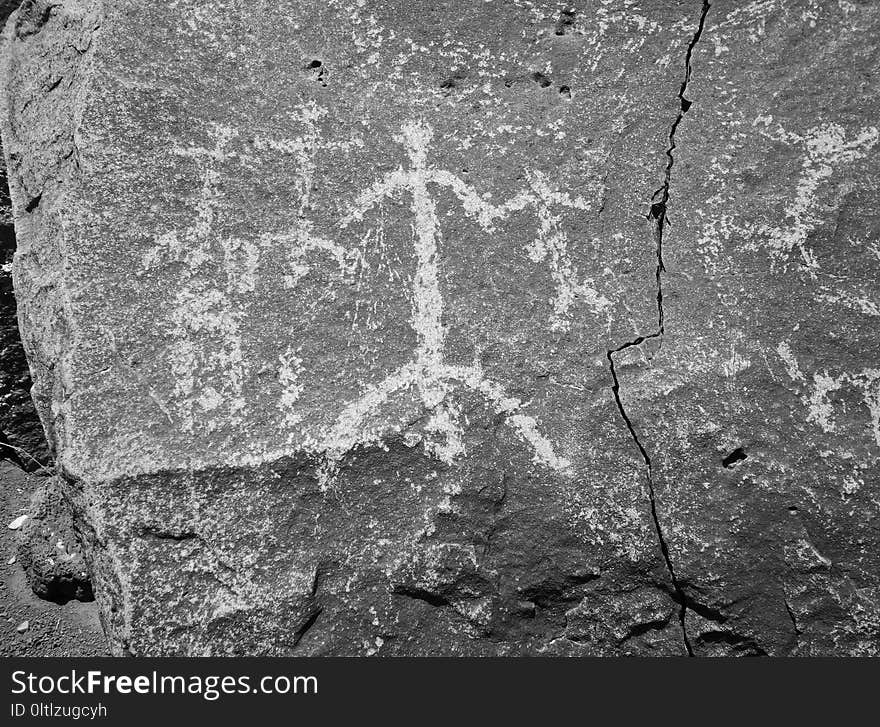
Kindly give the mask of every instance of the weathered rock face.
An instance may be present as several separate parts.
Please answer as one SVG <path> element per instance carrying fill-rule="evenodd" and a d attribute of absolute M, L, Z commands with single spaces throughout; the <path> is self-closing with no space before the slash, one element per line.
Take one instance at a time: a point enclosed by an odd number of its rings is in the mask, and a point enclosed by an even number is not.
<path fill-rule="evenodd" d="M 123 0 L 27 1 L 6 29 L 4 135 L 20 242 L 14 269 L 36 397 L 87 542 L 96 591 L 113 649 L 119 654 L 653 654 L 866 651 L 877 642 L 870 523 L 877 495 L 876 468 L 876 377 L 869 372 L 871 239 L 867 154 L 877 135 L 865 113 L 875 98 L 853 94 L 852 61 L 830 66 L 817 49 L 872 67 L 873 40 L 860 31 L 878 15 L 867 5 L 776 7 L 775 3 L 574 3 L 280 2 L 267 6 L 239 1 L 144 3 Z M 791 77 L 808 65 L 822 103 L 806 103 Z M 822 285 L 833 327 L 811 305 Z"/>
<path fill-rule="evenodd" d="M 19 334 L 11 272 L 15 241 L 11 202 L 9 195 L 5 161 L 0 158 L 0 459 L 8 459 L 26 470 L 35 470 L 51 460 L 40 421 L 30 397 L 31 379 Z M 0 1 L 0 23 L 4 23 L 19 2 Z"/>
<path fill-rule="evenodd" d="M 15 247 L 15 241 L 10 202 L 6 189 L 5 164 L 0 163 L 0 458 L 8 460 L 27 470 L 33 470 L 49 462 L 50 458 L 44 433 L 30 396 L 31 381 L 30 374 L 20 338 L 12 279 L 12 260 Z"/>
<path fill-rule="evenodd" d="M 880 644 L 880 360 L 877 342 L 880 331 L 880 197 L 875 180 L 880 139 L 880 90 L 871 79 L 880 61 L 880 7 L 875 3 L 790 3 L 714 4 L 695 54 L 688 98 L 694 103 L 677 132 L 668 224 L 663 240 L 665 333 L 659 353 L 642 345 L 618 365 L 625 408 L 653 464 L 658 511 L 678 579 L 688 597 L 703 605 L 688 610 L 688 634 L 697 653 L 877 654 Z"/>

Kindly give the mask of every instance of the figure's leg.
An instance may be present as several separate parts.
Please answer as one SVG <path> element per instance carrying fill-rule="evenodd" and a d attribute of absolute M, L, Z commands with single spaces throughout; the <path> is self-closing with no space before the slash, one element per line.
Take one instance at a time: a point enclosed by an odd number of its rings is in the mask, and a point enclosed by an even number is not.
<path fill-rule="evenodd" d="M 319 474 L 322 489 L 331 484 L 338 470 L 338 464 L 344 456 L 357 445 L 366 441 L 363 429 L 367 419 L 378 412 L 379 408 L 395 393 L 412 385 L 416 379 L 415 366 L 411 363 L 402 366 L 377 385 L 369 386 L 357 399 L 346 406 L 338 416 L 332 426 L 323 435 L 318 449 L 325 459 Z"/>
<path fill-rule="evenodd" d="M 192 399 L 196 384 L 196 372 L 198 368 L 197 350 L 191 336 L 190 291 L 185 289 L 176 295 L 170 316 L 172 327 L 171 332 L 172 342 L 168 349 L 168 364 L 174 383 L 175 407 L 180 429 L 190 434 L 194 429 L 194 419 Z"/>
<path fill-rule="evenodd" d="M 532 259 L 537 262 L 549 253 L 550 259 L 550 271 L 556 292 L 553 302 L 552 330 L 567 330 L 570 326 L 569 311 L 579 297 L 597 315 L 611 306 L 611 302 L 603 296 L 593 286 L 593 280 L 589 278 L 579 281 L 579 273 L 569 254 L 568 247 L 568 236 L 559 227 L 558 221 L 549 217 L 550 223 L 547 229 L 542 232 L 542 244 L 534 248 L 541 257 L 536 259 L 533 254 Z"/>
<path fill-rule="evenodd" d="M 571 465 L 570 461 L 555 454 L 552 443 L 538 431 L 536 419 L 520 412 L 524 404 L 519 399 L 508 396 L 501 385 L 485 378 L 479 365 L 469 367 L 447 367 L 447 377 L 461 380 L 466 387 L 479 393 L 487 399 L 495 412 L 506 416 L 506 421 L 526 443 L 531 446 L 533 453 L 533 461 L 560 472 L 569 469 Z"/>
<path fill-rule="evenodd" d="M 435 407 L 430 418 L 425 426 L 425 433 L 438 435 L 440 442 L 425 440 L 425 451 L 432 456 L 446 464 L 450 464 L 458 457 L 465 453 L 465 449 L 462 439 L 462 429 L 460 423 L 461 412 L 454 402 L 446 399 Z"/>

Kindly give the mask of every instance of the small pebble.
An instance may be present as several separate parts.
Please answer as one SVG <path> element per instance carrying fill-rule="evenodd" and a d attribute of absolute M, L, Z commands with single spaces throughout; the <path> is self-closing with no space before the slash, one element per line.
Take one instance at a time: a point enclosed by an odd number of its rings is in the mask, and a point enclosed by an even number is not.
<path fill-rule="evenodd" d="M 16 530 L 20 528 L 28 518 L 28 514 L 23 514 L 25 515 L 21 515 L 8 524 L 8 528 L 12 530 Z"/>
<path fill-rule="evenodd" d="M 7 562 L 8 565 L 10 565 L 14 564 L 16 560 L 16 556 L 14 555 L 10 557 L 10 558 Z"/>
<path fill-rule="evenodd" d="M 18 633 L 25 633 L 29 628 L 29 621 L 25 620 L 18 625 L 17 629 Z"/>

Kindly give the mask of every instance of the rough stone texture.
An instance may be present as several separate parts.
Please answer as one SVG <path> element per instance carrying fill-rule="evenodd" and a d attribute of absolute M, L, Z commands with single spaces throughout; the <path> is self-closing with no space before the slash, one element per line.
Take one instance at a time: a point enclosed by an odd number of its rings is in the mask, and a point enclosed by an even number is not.
<path fill-rule="evenodd" d="M 12 260 L 15 247 L 15 239 L 8 196 L 4 195 L 5 181 L 5 164 L 0 162 L 0 340 L 0 458 L 9 460 L 30 472 L 50 463 L 51 457 L 40 421 L 30 396 L 31 378 L 20 337 L 12 281 Z"/>
<path fill-rule="evenodd" d="M 72 600 L 63 603 L 48 601 L 37 597 L 28 582 L 19 557 L 20 531 L 10 529 L 5 525 L 30 511 L 32 494 L 47 483 L 44 477 L 26 472 L 10 462 L 0 461 L 0 530 L 0 633 L 0 656 L 108 656 L 108 650 L 98 614 L 97 603 Z M 28 621 L 28 629 L 22 633 L 18 631 L 19 624 Z"/>
<path fill-rule="evenodd" d="M 687 629 L 695 653 L 842 654 L 876 655 L 880 647 L 880 350 L 877 343 L 880 332 L 880 195 L 876 185 L 880 91 L 875 78 L 880 60 L 880 6 L 871 2 L 756 2 L 748 4 L 714 4 L 695 54 L 688 96 L 693 104 L 676 135 L 668 224 L 663 241 L 664 335 L 659 353 L 644 345 L 628 353 L 626 368 L 618 364 L 625 409 L 651 460 L 660 518 L 677 578 L 689 602 Z"/>
<path fill-rule="evenodd" d="M 11 201 L 9 197 L 5 160 L 0 158 L 0 458 L 9 460 L 28 470 L 34 470 L 49 463 L 51 459 L 41 424 L 30 397 L 31 378 L 19 334 L 11 272 L 15 241 Z M 19 2 L 0 2 L 0 24 L 4 23 Z"/>
<path fill-rule="evenodd" d="M 75 531 L 73 512 L 56 478 L 47 478 L 47 482 L 39 487 L 32 496 L 29 511 L 29 516 L 19 531 L 20 537 L 17 555 L 32 590 L 38 597 L 59 603 L 65 603 L 70 600 L 90 601 L 94 599 L 87 568 Z"/>
<path fill-rule="evenodd" d="M 116 654 L 609 654 L 870 653 L 877 645 L 877 477 L 876 266 L 877 225 L 869 180 L 878 12 L 870 3 L 696 2 L 311 2 L 31 0 L 6 28 L 3 129 L 20 244 L 14 270 L 36 398 L 85 539 L 104 625 Z"/>

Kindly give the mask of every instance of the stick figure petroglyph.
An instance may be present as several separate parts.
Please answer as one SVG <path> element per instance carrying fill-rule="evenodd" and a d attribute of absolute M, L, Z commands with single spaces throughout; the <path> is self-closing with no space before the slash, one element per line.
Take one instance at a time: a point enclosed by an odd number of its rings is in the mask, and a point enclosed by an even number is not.
<path fill-rule="evenodd" d="M 405 390 L 414 390 L 427 410 L 432 412 L 426 431 L 440 436 L 441 442 L 427 444 L 428 452 L 449 463 L 464 452 L 458 420 L 460 413 L 449 397 L 458 386 L 477 393 L 488 402 L 495 413 L 504 415 L 506 423 L 531 447 L 534 461 L 555 470 L 564 471 L 570 467 L 569 461 L 557 455 L 550 441 L 539 432 L 536 419 L 523 413 L 524 404 L 518 399 L 507 396 L 502 386 L 486 378 L 478 362 L 468 367 L 446 364 L 444 353 L 443 301 L 439 280 L 439 244 L 441 240 L 440 224 L 429 184 L 449 187 L 463 201 L 466 212 L 477 217 L 483 227 L 490 230 L 492 221 L 506 212 L 504 208 L 494 207 L 462 181 L 445 171 L 435 169 L 428 164 L 427 152 L 433 131 L 424 124 L 412 122 L 405 124 L 396 140 L 404 146 L 410 162 L 410 169 L 399 168 L 386 175 L 357 198 L 351 211 L 339 223 L 344 228 L 362 218 L 366 212 L 399 190 L 410 192 L 416 267 L 413 283 L 413 307 L 411 323 L 418 340 L 414 360 L 400 367 L 380 383 L 367 388 L 358 399 L 346 406 L 317 447 L 327 457 L 331 472 L 342 456 L 363 440 L 366 423 L 394 393 Z M 521 198 L 515 204 L 526 204 Z"/>
<path fill-rule="evenodd" d="M 212 430 L 224 421 L 234 425 L 241 422 L 246 406 L 243 390 L 246 368 L 242 346 L 242 324 L 248 303 L 244 294 L 254 292 L 262 249 L 280 244 L 289 252 L 290 272 L 284 283 L 290 288 L 308 269 L 303 260 L 306 253 L 320 251 L 331 255 L 344 272 L 352 271 L 359 258 L 335 243 L 315 235 L 307 215 L 315 170 L 314 155 L 320 140 L 317 123 L 326 111 L 312 104 L 299 109 L 297 119 L 304 128 L 304 134 L 292 139 L 253 138 L 256 151 L 294 154 L 299 169 L 291 187 L 298 202 L 296 227 L 280 235 L 263 235 L 255 240 L 244 240 L 221 234 L 217 229 L 218 210 L 223 200 L 219 165 L 234 159 L 240 164 L 248 164 L 249 156 L 228 149 L 239 132 L 227 126 L 213 123 L 207 130 L 213 145 L 171 149 L 174 154 L 199 161 L 201 182 L 195 203 L 195 220 L 183 231 L 172 230 L 158 236 L 154 247 L 142 258 L 143 272 L 171 263 L 181 264 L 179 286 L 171 306 L 169 362 L 174 378 L 175 407 L 180 428 L 187 433 L 202 427 Z M 301 417 L 293 410 L 302 387 L 297 381 L 302 364 L 292 347 L 279 356 L 283 392 L 279 404 L 286 426 L 294 426 Z M 217 254 L 222 255 L 224 280 L 217 281 Z M 334 145 L 346 148 L 359 143 L 356 139 Z"/>
<path fill-rule="evenodd" d="M 815 278 L 819 266 L 812 251 L 807 245 L 808 236 L 820 222 L 817 212 L 822 207 L 816 197 L 820 187 L 835 173 L 835 168 L 852 163 L 866 156 L 877 143 L 880 136 L 876 127 L 865 127 L 852 138 L 847 140 L 845 131 L 839 124 L 827 123 L 809 129 L 804 136 L 788 132 L 778 125 L 775 130 L 767 130 L 760 132 L 768 138 L 788 144 L 802 145 L 806 152 L 802 165 L 801 175 L 797 183 L 795 198 L 786 210 L 786 224 L 782 226 L 763 226 L 760 231 L 767 236 L 766 246 L 775 259 L 787 263 L 791 254 L 797 251 L 802 259 L 802 266 Z M 752 125 L 770 127 L 771 117 L 759 117 Z"/>
<path fill-rule="evenodd" d="M 836 408 L 829 396 L 846 385 L 861 391 L 864 405 L 869 411 L 873 441 L 880 448 L 880 368 L 866 368 L 857 373 L 844 372 L 834 376 L 827 370 L 813 373 L 811 381 L 802 370 L 787 340 L 778 344 L 776 351 L 783 364 L 790 379 L 804 389 L 801 398 L 807 410 L 807 421 L 818 426 L 826 433 L 836 431 L 837 427 L 834 420 Z"/>
<path fill-rule="evenodd" d="M 349 147 L 363 145 L 360 139 L 342 142 L 322 142 L 318 123 L 328 112 L 313 103 L 299 109 L 296 120 L 305 128 L 302 136 L 292 139 L 277 140 L 258 136 L 255 141 L 256 149 L 293 154 L 298 168 L 291 186 L 298 203 L 296 207 L 297 220 L 292 230 L 282 233 L 267 233 L 262 236 L 260 244 L 272 246 L 278 245 L 288 250 L 290 273 L 285 279 L 285 287 L 292 287 L 310 270 L 304 259 L 308 253 L 321 252 L 332 258 L 343 274 L 350 274 L 358 264 L 359 257 L 356 251 L 350 251 L 335 242 L 315 233 L 313 222 L 306 216 L 311 206 L 312 189 L 317 166 L 314 158 L 319 146 L 325 149 L 345 149 Z"/>
<path fill-rule="evenodd" d="M 156 238 L 156 246 L 145 255 L 142 262 L 145 272 L 168 262 L 182 263 L 183 271 L 170 316 L 172 344 L 169 351 L 170 367 L 175 383 L 175 407 L 182 431 L 193 432 L 203 413 L 224 411 L 230 422 L 238 422 L 246 407 L 242 393 L 244 370 L 241 336 L 242 307 L 234 305 L 233 295 L 253 291 L 259 251 L 253 242 L 216 235 L 216 209 L 222 196 L 219 187 L 220 176 L 216 166 L 232 157 L 226 148 L 236 135 L 235 129 L 215 124 L 211 129 L 213 148 L 193 147 L 173 150 L 177 155 L 206 160 L 202 168 L 202 182 L 196 202 L 196 220 L 179 234 L 175 230 L 165 233 Z M 218 283 L 215 277 L 215 245 L 221 249 L 226 280 Z M 209 429 L 218 422 L 215 416 L 206 420 Z"/>
<path fill-rule="evenodd" d="M 589 279 L 579 282 L 578 273 L 568 252 L 568 237 L 560 225 L 561 215 L 553 212 L 553 207 L 566 207 L 579 210 L 589 210 L 589 203 L 581 197 L 572 197 L 566 193 L 552 190 L 546 176 L 540 172 L 528 172 L 528 179 L 532 193 L 521 196 L 527 203 L 535 207 L 539 220 L 539 229 L 537 237 L 528 250 L 531 261 L 538 263 L 549 257 L 552 278 L 556 287 L 556 295 L 553 302 L 554 310 L 551 326 L 552 330 L 565 330 L 570 327 L 569 310 L 579 296 L 596 314 L 611 307 L 611 302 L 592 287 L 593 281 Z"/>
<path fill-rule="evenodd" d="M 444 304 L 440 284 L 441 226 L 431 186 L 449 189 L 485 232 L 494 232 L 494 223 L 522 210 L 533 209 L 539 221 L 536 237 L 527 249 L 533 262 L 549 261 L 554 288 L 552 326 L 556 331 L 569 326 L 569 311 L 578 298 L 598 313 L 611 305 L 587 280 L 581 281 L 570 256 L 560 208 L 586 210 L 586 200 L 553 190 L 545 174 L 527 171 L 528 187 L 507 201 L 497 205 L 451 172 L 431 166 L 427 155 L 433 132 L 427 124 L 408 121 L 395 139 L 404 149 L 410 163 L 390 172 L 360 194 L 337 226 L 343 231 L 392 196 L 404 191 L 410 198 L 415 263 L 410 324 L 418 339 L 412 360 L 391 372 L 382 382 L 366 386 L 355 400 L 347 403 L 329 425 L 312 433 L 302 429 L 304 414 L 298 408 L 305 368 L 294 341 L 279 356 L 279 381 L 283 390 L 278 404 L 289 443 L 323 458 L 324 484 L 332 479 L 342 458 L 357 446 L 382 439 L 389 427 L 402 431 L 404 424 L 385 424 L 381 409 L 395 396 L 412 396 L 428 413 L 423 436 L 426 452 L 449 464 L 465 452 L 460 409 L 453 396 L 455 390 L 475 393 L 528 445 L 534 462 L 560 472 L 570 471 L 570 463 L 539 430 L 537 419 L 525 413 L 527 404 L 507 393 L 501 384 L 486 377 L 478 360 L 471 365 L 452 365 L 445 358 Z M 284 231 L 259 234 L 253 241 L 232 239 L 217 232 L 216 215 L 223 198 L 218 166 L 230 158 L 247 164 L 247 154 L 228 151 L 236 131 L 216 124 L 212 129 L 213 147 L 173 150 L 179 154 L 204 161 L 194 220 L 184 231 L 161 234 L 143 259 L 144 271 L 172 263 L 183 265 L 170 319 L 173 342 L 168 351 L 176 401 L 175 412 L 183 431 L 193 432 L 197 423 L 208 428 L 241 421 L 245 408 L 243 390 L 246 368 L 242 353 L 242 321 L 248 303 L 238 295 L 255 291 L 261 257 L 266 249 L 286 249 L 290 265 L 284 284 L 292 288 L 309 270 L 307 255 L 327 255 L 345 278 L 363 263 L 363 247 L 349 247 L 317 234 L 309 213 L 318 151 L 364 145 L 359 139 L 323 143 L 318 122 L 327 113 L 313 104 L 297 110 L 297 119 L 305 131 L 294 139 L 253 138 L 255 150 L 293 155 L 298 168 L 291 185 L 293 224 Z M 217 281 L 215 263 L 222 250 L 226 281 Z M 298 427 L 302 435 L 298 444 L 292 431 Z"/>
<path fill-rule="evenodd" d="M 256 150 L 294 155 L 297 167 L 291 186 L 296 218 L 292 228 L 282 232 L 264 233 L 260 238 L 260 248 L 287 250 L 288 274 L 284 276 L 284 287 L 293 288 L 301 278 L 309 272 L 308 253 L 323 253 L 332 259 L 343 276 L 351 275 L 362 260 L 359 250 L 350 250 L 327 238 L 317 234 L 308 213 L 311 207 L 312 190 L 317 167 L 315 156 L 319 148 L 328 149 L 346 149 L 364 144 L 358 137 L 340 142 L 322 142 L 318 123 L 328 112 L 313 102 L 298 109 L 296 119 L 304 129 L 302 135 L 295 138 L 277 139 L 261 136 L 255 138 Z M 290 429 L 301 422 L 302 417 L 297 408 L 299 398 L 304 388 L 299 379 L 304 369 L 296 346 L 292 345 L 278 356 L 278 380 L 283 390 L 277 404 L 283 418 L 281 423 L 291 436 Z"/>

